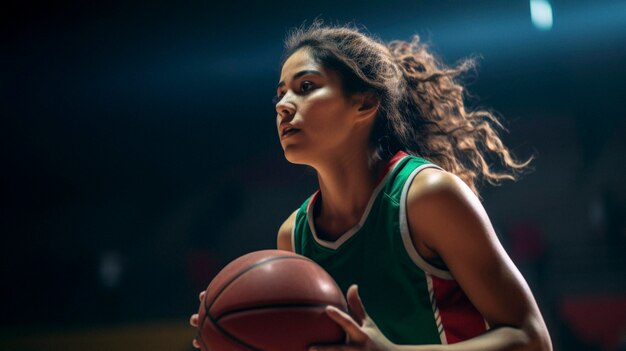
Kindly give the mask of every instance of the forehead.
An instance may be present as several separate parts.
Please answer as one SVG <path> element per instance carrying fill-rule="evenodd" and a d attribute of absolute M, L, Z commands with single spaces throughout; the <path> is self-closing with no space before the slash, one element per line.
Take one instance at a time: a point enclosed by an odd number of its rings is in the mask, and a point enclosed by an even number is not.
<path fill-rule="evenodd" d="M 299 71 L 309 69 L 316 69 L 322 71 L 323 69 L 313 58 L 308 49 L 302 48 L 292 54 L 285 62 L 281 70 L 281 75 L 280 80 L 283 81 Z"/>

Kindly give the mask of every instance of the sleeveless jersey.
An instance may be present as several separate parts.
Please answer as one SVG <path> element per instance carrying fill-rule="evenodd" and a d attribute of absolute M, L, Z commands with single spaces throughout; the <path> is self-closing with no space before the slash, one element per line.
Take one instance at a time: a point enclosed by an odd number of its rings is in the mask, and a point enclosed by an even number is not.
<path fill-rule="evenodd" d="M 418 172 L 427 167 L 441 168 L 425 159 L 400 152 L 392 158 L 372 195 L 359 223 L 333 242 L 322 240 L 316 234 L 313 218 L 313 205 L 319 196 L 319 190 L 305 201 L 298 211 L 292 233 L 292 246 L 295 252 L 310 258 L 322 266 L 336 281 L 345 294 L 350 284 L 358 284 L 361 298 L 367 312 L 387 338 L 397 344 L 447 344 L 469 339 L 485 332 L 488 328 L 486 321 L 471 303 L 449 271 L 438 269 L 424 260 L 414 247 L 409 232 L 406 214 L 406 201 L 409 185 Z"/>

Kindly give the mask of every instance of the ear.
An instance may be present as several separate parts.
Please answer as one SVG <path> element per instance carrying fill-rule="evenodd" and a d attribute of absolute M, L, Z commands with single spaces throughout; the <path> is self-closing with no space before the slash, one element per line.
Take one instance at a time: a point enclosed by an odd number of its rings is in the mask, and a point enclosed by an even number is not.
<path fill-rule="evenodd" d="M 368 120 L 373 118 L 376 116 L 378 109 L 380 105 L 380 99 L 374 93 L 370 91 L 370 92 L 357 93 L 354 97 L 354 103 L 357 110 L 357 118 L 360 120 Z"/>

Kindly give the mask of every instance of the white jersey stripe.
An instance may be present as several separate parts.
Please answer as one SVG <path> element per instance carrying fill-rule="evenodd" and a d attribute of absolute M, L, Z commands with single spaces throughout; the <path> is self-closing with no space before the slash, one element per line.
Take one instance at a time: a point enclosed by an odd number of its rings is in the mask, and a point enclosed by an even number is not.
<path fill-rule="evenodd" d="M 431 274 L 427 273 L 424 275 L 426 276 L 429 293 L 430 301 L 431 299 L 431 304 L 436 322 L 440 338 L 442 344 L 448 344 L 444 329 L 436 302 L 434 295 L 433 281 L 432 280 Z"/>

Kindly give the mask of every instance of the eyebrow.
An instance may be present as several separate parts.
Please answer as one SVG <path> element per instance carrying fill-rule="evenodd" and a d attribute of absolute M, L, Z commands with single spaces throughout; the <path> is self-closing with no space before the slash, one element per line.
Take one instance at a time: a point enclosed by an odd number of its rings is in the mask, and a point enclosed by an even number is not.
<path fill-rule="evenodd" d="M 322 73 L 320 71 L 314 70 L 304 70 L 295 74 L 292 79 L 294 80 L 299 78 L 304 75 L 309 74 L 314 74 L 320 76 L 322 76 Z M 277 85 L 277 89 L 278 89 L 285 85 L 285 83 L 286 82 L 282 81 Z"/>

